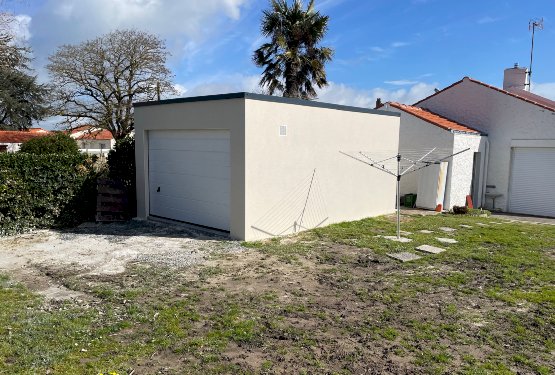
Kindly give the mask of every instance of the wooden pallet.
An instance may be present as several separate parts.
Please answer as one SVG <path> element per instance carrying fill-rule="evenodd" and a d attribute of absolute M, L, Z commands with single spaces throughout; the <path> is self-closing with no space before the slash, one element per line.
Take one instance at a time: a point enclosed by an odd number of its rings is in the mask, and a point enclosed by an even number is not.
<path fill-rule="evenodd" d="M 97 184 L 97 203 L 96 222 L 115 222 L 126 221 L 129 219 L 128 208 L 128 199 L 125 187 L 119 181 L 108 179 L 98 179 Z"/>

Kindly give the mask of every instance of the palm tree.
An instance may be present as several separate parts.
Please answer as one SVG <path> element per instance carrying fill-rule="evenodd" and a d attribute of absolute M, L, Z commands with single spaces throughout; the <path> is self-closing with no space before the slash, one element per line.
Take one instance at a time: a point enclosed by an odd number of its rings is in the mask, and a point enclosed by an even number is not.
<path fill-rule="evenodd" d="M 320 14 L 314 7 L 314 0 L 311 0 L 305 11 L 302 0 L 295 0 L 290 7 L 286 0 L 271 0 L 270 9 L 264 11 L 261 24 L 261 31 L 264 36 L 270 38 L 269 42 L 265 43 L 253 53 L 253 61 L 259 67 L 264 68 L 260 84 L 271 95 L 277 92 L 282 93 L 284 97 L 289 97 L 307 99 L 315 99 L 317 96 L 314 85 L 320 88 L 328 85 L 325 69 L 325 63 L 332 60 L 333 49 L 318 46 L 327 32 L 329 17 Z"/>

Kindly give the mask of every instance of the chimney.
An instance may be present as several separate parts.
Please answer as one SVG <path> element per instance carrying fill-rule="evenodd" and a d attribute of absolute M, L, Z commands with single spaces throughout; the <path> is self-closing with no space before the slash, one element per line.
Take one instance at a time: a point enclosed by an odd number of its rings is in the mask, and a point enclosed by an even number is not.
<path fill-rule="evenodd" d="M 516 63 L 513 68 L 505 69 L 504 74 L 503 89 L 509 91 L 515 91 L 524 90 L 529 91 L 529 80 L 528 69 L 519 67 L 518 63 Z"/>
<path fill-rule="evenodd" d="M 376 100 L 375 109 L 377 109 L 381 108 L 384 104 L 382 102 L 381 98 L 377 98 Z"/>

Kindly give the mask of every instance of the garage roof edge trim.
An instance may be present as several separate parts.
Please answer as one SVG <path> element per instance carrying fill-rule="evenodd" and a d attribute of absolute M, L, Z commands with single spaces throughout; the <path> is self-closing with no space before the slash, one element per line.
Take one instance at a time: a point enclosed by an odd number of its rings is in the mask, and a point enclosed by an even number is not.
<path fill-rule="evenodd" d="M 367 113 L 396 117 L 400 117 L 400 113 L 386 111 L 373 109 L 350 106 L 328 103 L 291 98 L 280 97 L 276 96 L 258 94 L 243 92 L 236 93 L 191 97 L 179 98 L 156 101 L 151 101 L 134 103 L 134 107 L 143 107 L 170 104 L 197 102 L 233 99 L 247 99 L 296 105 L 332 109 L 344 111 Z"/>

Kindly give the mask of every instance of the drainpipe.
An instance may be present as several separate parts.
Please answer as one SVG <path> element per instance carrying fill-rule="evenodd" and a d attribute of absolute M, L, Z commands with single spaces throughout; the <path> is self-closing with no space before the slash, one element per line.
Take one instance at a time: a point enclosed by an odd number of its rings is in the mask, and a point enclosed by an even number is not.
<path fill-rule="evenodd" d="M 485 149 L 486 147 L 484 158 L 484 164 L 482 180 L 482 190 L 480 206 L 485 208 L 486 202 L 485 193 L 486 195 L 487 185 L 488 172 L 489 160 L 489 155 L 490 145 L 489 140 L 486 136 L 485 145 Z"/>

